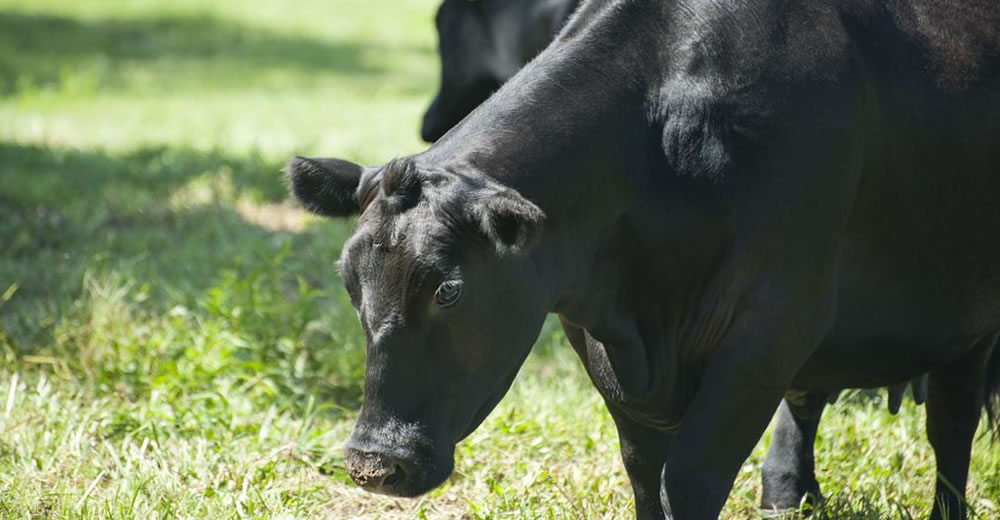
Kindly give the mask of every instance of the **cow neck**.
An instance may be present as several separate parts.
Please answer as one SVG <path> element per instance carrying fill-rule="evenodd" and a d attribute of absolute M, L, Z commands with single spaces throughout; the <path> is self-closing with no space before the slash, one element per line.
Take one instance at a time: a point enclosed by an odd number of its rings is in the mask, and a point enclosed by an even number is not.
<path fill-rule="evenodd" d="M 644 56 L 650 46 L 644 39 L 657 37 L 655 26 L 634 22 L 652 19 L 610 2 L 606 8 L 574 18 L 554 42 L 491 97 L 416 160 L 430 166 L 482 177 L 514 189 L 543 209 L 546 215 L 546 236 L 555 235 L 564 226 L 572 235 L 597 237 L 616 220 L 639 188 L 637 182 L 622 175 L 641 171 L 651 132 L 646 108 L 651 78 L 658 75 L 647 65 L 656 61 Z M 656 2 L 630 2 L 621 5 L 650 7 Z"/>
<path fill-rule="evenodd" d="M 552 310 L 563 315 L 565 319 L 586 329 L 591 340 L 586 361 L 592 370 L 606 374 L 605 380 L 595 381 L 604 393 L 622 396 L 622 406 L 661 424 L 654 409 L 671 391 L 676 369 L 662 338 L 648 326 L 659 317 L 634 308 L 617 298 L 628 278 L 630 256 L 620 242 L 632 225 L 630 213 L 644 196 L 643 176 L 651 167 L 651 154 L 659 158 L 659 132 L 650 125 L 647 104 L 659 73 L 648 65 L 657 61 L 644 54 L 657 46 L 645 40 L 658 35 L 642 21 L 657 19 L 621 8 L 656 4 L 635 2 L 605 12 L 585 13 L 587 20 L 575 19 L 550 47 L 420 158 L 456 171 L 470 172 L 515 189 L 541 207 L 547 216 L 543 237 L 533 255 L 552 293 Z"/>
<path fill-rule="evenodd" d="M 419 160 L 465 172 L 475 172 L 514 189 L 550 211 L 566 200 L 582 201 L 595 195 L 605 198 L 617 195 L 604 186 L 599 194 L 589 193 L 595 184 L 603 182 L 611 162 L 618 163 L 629 158 L 636 143 L 627 140 L 646 125 L 649 82 L 647 76 L 655 76 L 648 63 L 656 63 L 648 56 L 646 37 L 657 38 L 655 31 L 646 31 L 626 9 L 609 9 L 609 13 L 590 14 L 583 23 L 575 18 L 556 40 L 493 95 L 420 156 Z"/>

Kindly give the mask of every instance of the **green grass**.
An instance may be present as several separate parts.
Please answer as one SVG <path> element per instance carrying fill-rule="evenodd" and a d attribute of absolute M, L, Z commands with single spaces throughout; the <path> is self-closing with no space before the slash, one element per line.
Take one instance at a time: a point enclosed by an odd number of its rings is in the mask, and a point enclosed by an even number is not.
<path fill-rule="evenodd" d="M 566 518 L 621 518 L 631 515 L 631 493 L 618 456 L 614 427 L 558 329 L 550 323 L 509 395 L 476 433 L 459 446 L 456 473 L 443 487 L 415 501 L 372 496 L 353 488 L 343 469 L 340 451 L 360 403 L 364 340 L 333 266 L 352 224 L 310 218 L 288 201 L 279 169 L 291 153 L 335 154 L 370 164 L 420 150 L 417 121 L 436 84 L 436 60 L 431 20 L 436 0 L 351 1 L 123 0 L 0 0 L 0 518 Z M 855 392 L 828 411 L 817 448 L 820 478 L 830 499 L 819 518 L 919 518 L 929 511 L 934 461 L 922 429 L 923 409 L 907 404 L 899 417 L 889 416 L 880 397 Z M 977 442 L 969 497 L 982 519 L 1000 516 L 1000 450 L 983 438 Z M 725 513 L 732 518 L 755 517 L 764 439 L 743 468 Z"/>

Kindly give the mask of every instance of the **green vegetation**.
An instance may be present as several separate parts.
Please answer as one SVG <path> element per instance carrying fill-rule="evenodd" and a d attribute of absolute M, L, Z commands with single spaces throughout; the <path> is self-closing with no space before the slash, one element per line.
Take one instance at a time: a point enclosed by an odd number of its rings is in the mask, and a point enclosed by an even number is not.
<path fill-rule="evenodd" d="M 436 59 L 431 21 L 436 0 L 351 1 L 123 0 L 0 0 L 0 518 L 538 518 L 624 518 L 631 515 L 631 492 L 617 453 L 615 429 L 558 329 L 550 324 L 510 394 L 478 431 L 458 448 L 457 471 L 445 486 L 418 500 L 402 500 L 368 495 L 354 488 L 344 472 L 340 451 L 361 400 L 364 340 L 333 266 L 352 224 L 310 218 L 288 201 L 279 169 L 292 153 L 337 154 L 368 164 L 418 150 L 417 121 L 436 84 Z M 854 392 L 830 409 L 822 427 L 817 466 L 830 501 L 820 518 L 909 518 L 929 512 L 934 473 L 932 453 L 923 434 L 923 410 L 907 403 L 899 417 L 889 416 L 877 394 Z M 970 497 L 982 519 L 1000 516 L 1000 451 L 986 439 L 977 441 Z M 764 439 L 742 471 L 725 514 L 733 518 L 755 517 Z"/>

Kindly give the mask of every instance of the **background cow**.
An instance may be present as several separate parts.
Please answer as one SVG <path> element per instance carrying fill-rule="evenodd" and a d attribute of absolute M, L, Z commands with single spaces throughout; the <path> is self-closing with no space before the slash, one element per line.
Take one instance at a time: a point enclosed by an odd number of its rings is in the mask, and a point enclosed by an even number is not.
<path fill-rule="evenodd" d="M 421 137 L 428 142 L 434 142 L 463 118 L 548 45 L 578 4 L 580 0 L 445 0 L 439 8 L 435 20 L 439 41 L 440 68 L 440 89 L 422 118 Z"/>

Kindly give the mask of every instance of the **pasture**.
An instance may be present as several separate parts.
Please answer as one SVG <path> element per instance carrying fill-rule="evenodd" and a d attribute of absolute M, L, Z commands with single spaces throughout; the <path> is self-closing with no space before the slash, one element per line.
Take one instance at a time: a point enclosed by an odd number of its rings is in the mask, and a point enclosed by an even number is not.
<path fill-rule="evenodd" d="M 353 224 L 310 217 L 289 200 L 280 169 L 291 154 L 336 155 L 369 164 L 419 150 L 418 121 L 436 86 L 438 66 L 432 20 L 437 0 L 172 1 L 154 0 L 0 0 L 0 518 L 135 519 L 170 518 L 629 518 L 633 496 L 619 458 L 615 428 L 556 323 L 551 320 L 507 397 L 478 430 L 458 447 L 455 473 L 444 486 L 416 500 L 371 496 L 354 487 L 345 472 L 340 454 L 362 398 L 365 339 L 333 265 Z M 923 430 L 924 409 L 907 400 L 898 416 L 888 414 L 883 391 L 849 391 L 825 413 L 817 444 L 817 474 L 828 500 L 813 518 L 923 518 L 930 510 L 935 474 L 933 455 Z M 1000 518 L 1000 445 L 982 434 L 975 445 L 968 497 L 979 519 Z M 766 434 L 741 472 L 724 514 L 728 518 L 756 518 Z"/>

